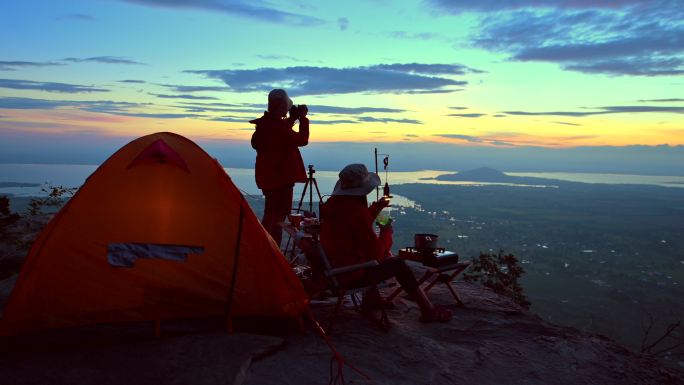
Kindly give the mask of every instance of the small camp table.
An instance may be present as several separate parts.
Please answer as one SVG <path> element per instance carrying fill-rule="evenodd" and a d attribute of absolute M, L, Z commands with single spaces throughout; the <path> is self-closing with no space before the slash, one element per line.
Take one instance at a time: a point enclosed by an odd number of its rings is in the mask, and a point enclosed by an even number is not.
<path fill-rule="evenodd" d="M 319 233 L 320 224 L 316 222 L 297 227 L 287 221 L 279 223 L 281 227 L 289 236 L 288 243 L 283 253 L 287 259 L 289 253 L 289 262 L 294 265 L 298 259 L 296 255 L 296 240 L 298 236 L 301 237 L 311 238 L 313 233 Z"/>
<path fill-rule="evenodd" d="M 463 302 L 459 298 L 451 284 L 451 283 L 457 276 L 468 268 L 473 263 L 470 261 L 464 261 L 444 264 L 442 265 L 429 263 L 432 262 L 425 259 L 422 255 L 411 248 L 400 249 L 398 256 L 409 262 L 420 263 L 426 270 L 422 277 L 418 281 L 419 286 L 426 282 L 430 282 L 422 289 L 426 294 L 438 283 L 442 283 L 446 285 L 459 306 L 463 306 Z M 390 301 L 400 294 L 403 289 L 399 287 L 386 299 Z"/>

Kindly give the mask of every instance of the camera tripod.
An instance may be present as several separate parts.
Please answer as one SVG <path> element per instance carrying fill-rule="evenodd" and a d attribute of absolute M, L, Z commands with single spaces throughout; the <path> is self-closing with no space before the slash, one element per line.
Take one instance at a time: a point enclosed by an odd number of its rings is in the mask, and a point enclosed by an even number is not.
<path fill-rule="evenodd" d="M 306 181 L 299 201 L 296 209 L 292 209 L 298 213 L 302 213 L 302 206 L 308 190 L 309 194 L 309 213 L 315 216 L 313 209 L 313 194 L 315 190 L 320 202 L 322 201 L 322 196 L 319 189 L 316 178 L 314 176 L 315 172 L 316 172 L 313 165 L 308 165 L 308 176 Z M 286 244 L 284 253 L 287 257 L 288 251 L 290 251 L 290 263 L 296 263 L 295 250 L 295 246 L 291 235 L 290 235 Z M 292 247 L 290 250 L 290 243 L 292 242 Z"/>
<path fill-rule="evenodd" d="M 308 177 L 303 189 L 296 211 L 301 213 L 301 208 L 308 189 L 309 195 L 309 212 L 313 214 L 313 196 L 314 188 L 318 196 L 320 202 L 322 198 L 317 182 L 316 178 L 314 176 L 315 172 L 314 165 L 308 165 Z"/>

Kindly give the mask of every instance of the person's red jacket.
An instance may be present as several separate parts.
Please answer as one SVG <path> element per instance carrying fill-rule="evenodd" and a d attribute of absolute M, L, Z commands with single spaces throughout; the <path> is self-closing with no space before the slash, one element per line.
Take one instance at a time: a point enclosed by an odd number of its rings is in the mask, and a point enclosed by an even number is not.
<path fill-rule="evenodd" d="M 275 189 L 292 185 L 299 182 L 306 182 L 307 177 L 302 158 L 298 147 L 307 145 L 309 137 L 309 120 L 305 117 L 300 118 L 299 132 L 292 130 L 293 122 L 288 119 L 282 119 L 266 112 L 263 117 L 250 121 L 250 123 L 256 124 L 256 129 L 251 139 L 251 145 L 257 152 L 255 172 L 257 186 L 262 190 Z"/>
<path fill-rule="evenodd" d="M 382 229 L 379 238 L 374 231 L 374 221 L 379 211 L 373 204 L 369 209 L 365 196 L 348 196 L 336 195 L 329 198 L 327 202 L 321 207 L 321 242 L 330 262 L 333 267 L 341 267 L 373 260 L 381 261 L 389 256 L 392 243 L 392 227 Z M 354 280 L 349 278 L 345 281 Z"/>

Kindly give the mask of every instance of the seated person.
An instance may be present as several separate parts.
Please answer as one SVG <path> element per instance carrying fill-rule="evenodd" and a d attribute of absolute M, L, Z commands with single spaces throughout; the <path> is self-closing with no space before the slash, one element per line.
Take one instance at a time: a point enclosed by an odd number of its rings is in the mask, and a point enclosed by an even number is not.
<path fill-rule="evenodd" d="M 374 231 L 374 220 L 383 208 L 389 206 L 389 200 L 384 197 L 368 207 L 366 196 L 375 188 L 380 185 L 380 178 L 374 173 L 369 173 L 364 164 L 350 164 L 341 171 L 332 195 L 321 209 L 321 243 L 332 266 L 339 267 L 362 263 L 373 259 L 379 262 L 379 266 L 343 276 L 339 278 L 341 284 L 347 286 L 357 282 L 364 282 L 368 284 L 375 284 L 394 276 L 405 291 L 415 299 L 421 310 L 420 320 L 424 322 L 445 322 L 451 319 L 451 311 L 439 305 L 433 305 L 420 288 L 412 272 L 403 259 L 391 255 L 392 238 L 393 230 L 391 224 L 381 226 L 379 238 Z M 367 292 L 364 296 L 364 304 L 370 299 Z"/>

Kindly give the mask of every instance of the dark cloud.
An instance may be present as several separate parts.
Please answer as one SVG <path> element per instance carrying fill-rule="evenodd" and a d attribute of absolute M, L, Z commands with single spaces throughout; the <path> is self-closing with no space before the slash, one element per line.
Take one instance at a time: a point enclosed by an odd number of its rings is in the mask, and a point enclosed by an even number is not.
<path fill-rule="evenodd" d="M 316 17 L 279 10 L 265 6 L 263 2 L 259 2 L 240 0 L 119 0 L 125 2 L 155 7 L 159 7 L 177 9 L 192 9 L 223 13 L 236 16 L 246 17 L 262 21 L 274 23 L 299 25 L 304 26 L 314 26 L 323 24 L 325 21 Z"/>
<path fill-rule="evenodd" d="M 484 116 L 486 116 L 486 114 L 478 113 L 457 113 L 453 114 L 448 114 L 447 116 L 461 117 L 468 118 L 478 118 Z"/>
<path fill-rule="evenodd" d="M 226 103 L 203 103 L 183 102 L 178 102 L 181 104 L 196 106 L 201 107 L 236 107 L 249 106 L 253 106 L 253 104 L 243 103 L 238 104 Z"/>
<path fill-rule="evenodd" d="M 103 113 L 122 116 L 165 119 L 186 118 L 199 118 L 205 115 L 182 113 L 145 113 L 133 111 L 135 109 L 150 107 L 150 103 L 138 103 L 107 101 L 85 101 L 53 100 L 9 97 L 5 98 L 0 97 L 0 109 L 53 109 L 70 107 L 93 113 Z"/>
<path fill-rule="evenodd" d="M 0 61 L 0 71 L 10 71 L 15 70 L 19 68 L 32 67 L 38 67 L 59 66 L 64 65 L 64 63 L 52 62 L 44 62 L 22 61 Z"/>
<path fill-rule="evenodd" d="M 469 6 L 462 5 L 460 10 L 503 11 L 482 16 L 473 41 L 475 46 L 497 52 L 509 53 L 511 61 L 537 61 L 557 63 L 565 70 L 594 74 L 645 76 L 670 76 L 684 73 L 684 22 L 684 8 L 679 0 L 589 1 L 525 1 L 503 2 L 470 2 Z M 450 9 L 461 1 L 432 1 L 442 9 Z"/>
<path fill-rule="evenodd" d="M 403 136 L 413 138 L 418 137 L 420 136 L 413 134 L 406 134 Z"/>
<path fill-rule="evenodd" d="M 58 17 L 57 16 L 57 20 L 66 20 L 85 21 L 94 21 L 95 19 L 96 18 L 90 15 L 77 13 L 71 13 L 69 14 L 65 14 Z"/>
<path fill-rule="evenodd" d="M 110 90 L 95 87 L 63 83 L 49 82 L 38 82 L 26 80 L 4 79 L 0 79 L 0 88 L 5 88 L 21 90 L 37 90 L 50 92 L 69 93 L 80 93 L 103 92 L 107 92 Z"/>
<path fill-rule="evenodd" d="M 247 70 L 192 70 L 184 72 L 203 75 L 209 78 L 221 80 L 236 92 L 267 92 L 276 87 L 286 88 L 291 95 L 314 95 L 360 93 L 399 93 L 422 92 L 450 92 L 449 87 L 467 85 L 466 81 L 455 80 L 443 75 L 455 75 L 478 71 L 459 64 L 426 64 L 413 63 L 409 64 L 386 64 L 362 67 L 340 68 L 301 66 L 282 68 L 262 68 Z"/>
<path fill-rule="evenodd" d="M 199 113 L 204 112 L 242 113 L 245 114 L 261 114 L 264 110 L 265 106 L 262 106 L 249 103 L 234 104 L 226 103 L 202 103 L 180 102 L 177 107 L 182 108 L 187 112 Z"/>
<path fill-rule="evenodd" d="M 136 108 L 148 106 L 148 104 L 133 103 L 127 102 L 101 101 L 83 101 L 53 100 L 15 97 L 0 97 L 0 109 L 51 109 L 67 107 L 71 107 L 80 108 L 86 111 L 92 112 L 111 113 L 120 112 L 132 108 Z"/>
<path fill-rule="evenodd" d="M 499 146 L 514 146 L 515 144 L 511 142 L 503 141 L 495 139 L 491 139 L 486 137 L 480 137 L 468 135 L 456 134 L 434 134 L 433 136 L 441 137 L 451 139 L 455 139 L 464 140 L 473 143 L 487 144 Z"/>
<path fill-rule="evenodd" d="M 593 115 L 611 114 L 620 113 L 667 113 L 684 114 L 684 107 L 680 106 L 607 106 L 605 107 L 601 107 L 596 111 L 556 111 L 540 112 L 518 111 L 504 111 L 504 113 L 510 115 L 533 116 L 560 116 L 581 117 Z"/>
<path fill-rule="evenodd" d="M 601 61 L 563 65 L 564 69 L 587 73 L 602 73 L 626 75 L 649 76 L 678 75 L 684 74 L 684 60 L 677 58 L 668 58 L 664 59 L 652 58 L 630 58 L 626 59 L 621 59 Z"/>
<path fill-rule="evenodd" d="M 150 103 L 134 103 L 128 102 L 106 101 L 100 101 L 72 102 L 66 101 L 66 103 L 71 103 L 72 106 L 79 108 L 85 111 L 97 113 L 102 113 L 126 116 L 135 116 L 137 115 L 131 115 L 130 109 L 145 108 L 150 107 Z"/>
<path fill-rule="evenodd" d="M 364 116 L 358 118 L 359 121 L 366 122 L 390 123 L 413 124 L 423 124 L 421 121 L 412 119 L 404 119 L 384 118 L 380 118 Z"/>
<path fill-rule="evenodd" d="M 184 109 L 187 112 L 197 113 L 210 112 L 218 112 L 229 113 L 244 114 L 252 116 L 250 119 L 260 116 L 264 111 L 259 109 L 235 108 L 216 108 L 188 107 Z"/>
<path fill-rule="evenodd" d="M 508 10 L 515 10 L 525 8 L 548 8 L 571 9 L 594 8 L 614 9 L 645 2 L 645 0 L 583 0 L 508 0 L 504 1 L 498 0 L 479 0 L 475 1 L 467 0 L 428 0 L 429 3 L 437 7 L 442 11 L 457 14 L 469 11 L 474 12 L 498 12 Z"/>
<path fill-rule="evenodd" d="M 567 122 L 559 121 L 554 121 L 553 123 L 564 125 L 577 126 L 581 126 L 581 124 Z"/>
<path fill-rule="evenodd" d="M 172 113 L 146 113 L 124 112 L 120 112 L 115 114 L 117 115 L 135 117 L 149 118 L 166 119 L 170 119 L 193 118 L 199 118 L 204 116 L 202 115 L 194 114 Z"/>
<path fill-rule="evenodd" d="M 451 106 L 453 107 L 448 107 L 449 109 L 458 110 L 463 110 L 468 109 L 467 107 L 455 106 Z"/>
<path fill-rule="evenodd" d="M 136 80 L 128 79 L 126 80 L 120 80 L 117 82 L 124 83 L 142 84 L 144 84 L 147 82 L 142 80 Z"/>
<path fill-rule="evenodd" d="M 684 102 L 684 98 L 667 98 L 663 99 L 643 99 L 637 101 L 641 102 Z"/>
<path fill-rule="evenodd" d="M 38 99 L 27 98 L 13 97 L 0 97 L 0 109 L 52 109 L 72 105 L 62 101 L 58 101 Z"/>
<path fill-rule="evenodd" d="M 111 56 L 96 56 L 98 57 L 81 58 L 77 58 L 71 57 L 62 59 L 62 60 L 75 63 L 92 62 L 96 63 L 111 64 L 141 65 L 145 64 L 128 58 L 123 57 Z"/>
<path fill-rule="evenodd" d="M 679 41 L 675 39 L 662 41 L 662 37 L 641 37 L 636 37 L 619 39 L 602 42 L 591 42 L 579 44 L 565 44 L 549 45 L 541 47 L 527 47 L 515 54 L 512 59 L 523 61 L 575 62 L 582 60 L 594 60 L 628 56 L 639 56 L 645 54 L 652 53 L 656 50 L 661 54 L 676 53 L 684 49 L 684 41 Z M 656 64 L 660 65 L 677 66 L 681 65 L 681 60 L 670 62 L 660 60 Z M 608 60 L 608 64 L 618 60 Z M 649 60 L 656 61 L 648 57 Z"/>
<path fill-rule="evenodd" d="M 338 17 L 337 23 L 340 31 L 345 31 L 348 29 L 349 23 L 349 19 L 346 17 L 340 17 L 339 19 Z"/>
<path fill-rule="evenodd" d="M 227 122 L 248 123 L 247 122 L 252 119 L 243 117 L 235 116 L 221 116 L 223 117 L 218 117 L 210 119 L 210 120 L 214 121 Z M 250 128 L 251 131 L 254 128 Z"/>
<path fill-rule="evenodd" d="M 360 122 L 355 120 L 341 119 L 337 119 L 339 120 L 311 120 L 312 124 L 319 125 L 327 125 L 346 124 L 360 124 Z"/>
<path fill-rule="evenodd" d="M 368 68 L 376 68 L 389 71 L 418 74 L 439 75 L 463 75 L 469 73 L 482 73 L 486 72 L 459 64 L 433 64 L 411 63 L 396 63 L 392 64 L 382 64 L 373 66 Z"/>
<path fill-rule="evenodd" d="M 444 138 L 460 139 L 469 141 L 474 142 L 479 142 L 482 140 L 479 138 L 474 136 L 458 134 L 435 134 L 432 136 L 446 137 Z"/>
<path fill-rule="evenodd" d="M 649 113 L 654 112 L 667 113 L 671 113 L 684 114 L 684 106 L 609 106 L 601 108 L 607 113 Z"/>
<path fill-rule="evenodd" d="M 309 111 L 313 113 L 346 114 L 352 114 L 352 115 L 368 113 L 402 113 L 407 111 L 403 109 L 386 108 L 376 107 L 341 107 L 337 106 L 317 105 L 308 105 Z"/>
<path fill-rule="evenodd" d="M 604 113 L 606 112 L 589 112 L 567 111 L 558 111 L 540 112 L 518 111 L 504 111 L 504 113 L 508 115 L 529 116 L 563 116 L 580 117 L 598 114 Z"/>
<path fill-rule="evenodd" d="M 504 114 L 496 114 L 491 116 L 498 118 L 506 117 L 506 115 Z"/>
<path fill-rule="evenodd" d="M 174 99 L 200 100 L 217 100 L 219 99 L 215 97 L 205 96 L 200 96 L 188 94 L 180 94 L 174 95 L 162 94 L 148 93 L 148 94 L 159 98 Z"/>

